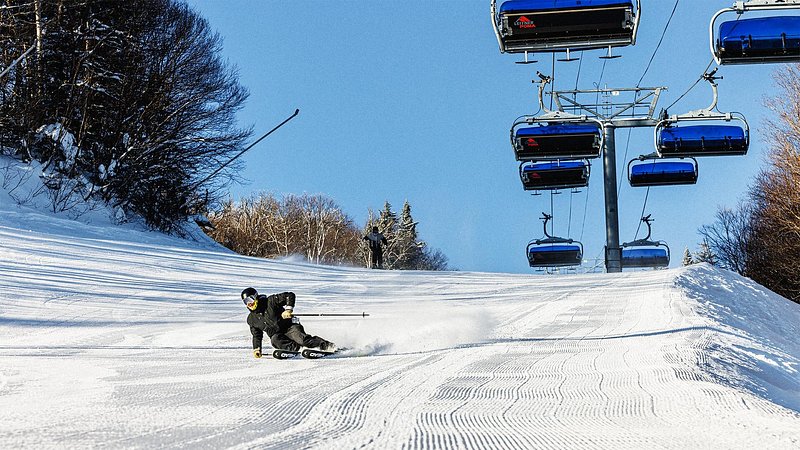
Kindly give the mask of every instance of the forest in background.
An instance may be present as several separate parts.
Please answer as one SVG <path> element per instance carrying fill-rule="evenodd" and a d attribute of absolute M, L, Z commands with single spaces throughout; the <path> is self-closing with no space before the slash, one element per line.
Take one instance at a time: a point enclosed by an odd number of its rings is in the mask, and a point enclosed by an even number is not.
<path fill-rule="evenodd" d="M 388 240 L 383 252 L 383 268 L 399 270 L 447 270 L 447 257 L 438 250 L 433 249 L 418 237 L 417 222 L 413 219 L 409 202 L 404 202 L 399 217 L 388 201 L 379 213 L 369 210 L 367 222 L 361 228 L 331 199 L 323 195 L 285 195 L 281 197 L 263 193 L 254 195 L 237 202 L 228 199 L 219 210 L 208 214 L 213 229 L 207 232 L 213 239 L 237 253 L 250 256 L 273 258 L 300 255 L 309 262 L 320 264 L 358 266 L 370 267 L 370 250 L 363 237 L 375 226 Z"/>

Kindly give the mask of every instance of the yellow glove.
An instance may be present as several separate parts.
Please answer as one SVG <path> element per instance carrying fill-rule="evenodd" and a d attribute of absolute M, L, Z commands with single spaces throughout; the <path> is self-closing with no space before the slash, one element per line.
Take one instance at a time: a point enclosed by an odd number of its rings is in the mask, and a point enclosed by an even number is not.
<path fill-rule="evenodd" d="M 254 357 L 256 358 L 260 358 L 262 357 L 262 353 L 260 348 L 257 348 L 253 350 Z"/>
<path fill-rule="evenodd" d="M 291 309 L 287 309 L 282 313 L 281 317 L 284 319 L 291 319 L 293 316 L 293 312 Z"/>

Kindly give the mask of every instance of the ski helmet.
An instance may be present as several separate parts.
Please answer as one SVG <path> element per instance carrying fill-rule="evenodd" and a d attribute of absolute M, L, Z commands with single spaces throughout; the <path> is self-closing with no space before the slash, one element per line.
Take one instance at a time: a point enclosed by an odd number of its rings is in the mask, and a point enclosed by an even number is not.
<path fill-rule="evenodd" d="M 242 300 L 247 307 L 252 310 L 256 308 L 257 304 L 257 298 L 258 294 L 255 288 L 249 287 L 242 291 L 241 296 Z"/>

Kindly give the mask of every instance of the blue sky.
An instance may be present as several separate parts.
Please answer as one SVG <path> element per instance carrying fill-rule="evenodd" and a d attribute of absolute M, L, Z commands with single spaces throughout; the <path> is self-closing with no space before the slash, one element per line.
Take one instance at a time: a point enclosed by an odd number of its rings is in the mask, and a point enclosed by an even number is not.
<path fill-rule="evenodd" d="M 586 258 L 602 258 L 606 238 L 601 162 L 594 160 L 589 188 L 577 194 L 531 196 L 523 190 L 508 135 L 517 116 L 537 113 L 536 70 L 554 76 L 556 90 L 581 89 L 634 87 L 644 73 L 675 3 L 671 0 L 644 0 L 637 45 L 614 50 L 623 57 L 607 62 L 603 71 L 602 50 L 583 52 L 583 62 L 557 62 L 553 69 L 551 55 L 538 54 L 539 64 L 515 65 L 520 56 L 500 53 L 491 26 L 488 0 L 320 1 L 192 0 L 188 2 L 224 37 L 224 57 L 239 69 L 241 82 L 252 93 L 240 117 L 242 126 L 254 126 L 256 138 L 299 108 L 300 115 L 244 156 L 246 184 L 233 186 L 231 194 L 235 199 L 257 192 L 326 194 L 361 226 L 371 210 L 379 211 L 388 200 L 397 212 L 408 199 L 422 239 L 448 256 L 451 266 L 461 270 L 530 273 L 524 250 L 530 239 L 542 237 L 541 212 L 553 210 L 556 234 L 582 240 Z M 667 241 L 672 251 L 672 266 L 679 265 L 684 248 L 695 249 L 699 241 L 698 227 L 712 222 L 718 206 L 736 206 L 763 162 L 765 98 L 779 94 L 772 77 L 779 65 L 721 66 L 719 110 L 743 112 L 751 127 L 751 149 L 746 157 L 701 158 L 698 185 L 651 188 L 645 213 L 653 215 L 653 238 Z M 698 79 L 711 60 L 708 24 L 714 12 L 731 5 L 731 0 L 681 1 L 642 86 L 666 86 L 656 110 L 672 104 Z M 619 192 L 620 241 L 634 240 L 647 189 L 631 188 L 625 179 Z M 617 130 L 618 176 L 624 176 L 627 159 L 653 151 L 653 129 L 632 129 L 628 146 L 628 130 Z M 712 90 L 702 81 L 668 112 L 674 114 L 707 107 Z"/>

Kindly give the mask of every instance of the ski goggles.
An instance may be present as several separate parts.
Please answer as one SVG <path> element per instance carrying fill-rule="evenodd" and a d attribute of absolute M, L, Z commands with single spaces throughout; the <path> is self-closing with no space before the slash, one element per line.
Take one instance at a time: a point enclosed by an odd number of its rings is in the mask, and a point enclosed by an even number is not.
<path fill-rule="evenodd" d="M 248 308 L 252 307 L 256 302 L 256 297 L 252 295 L 244 298 L 243 301 Z"/>

